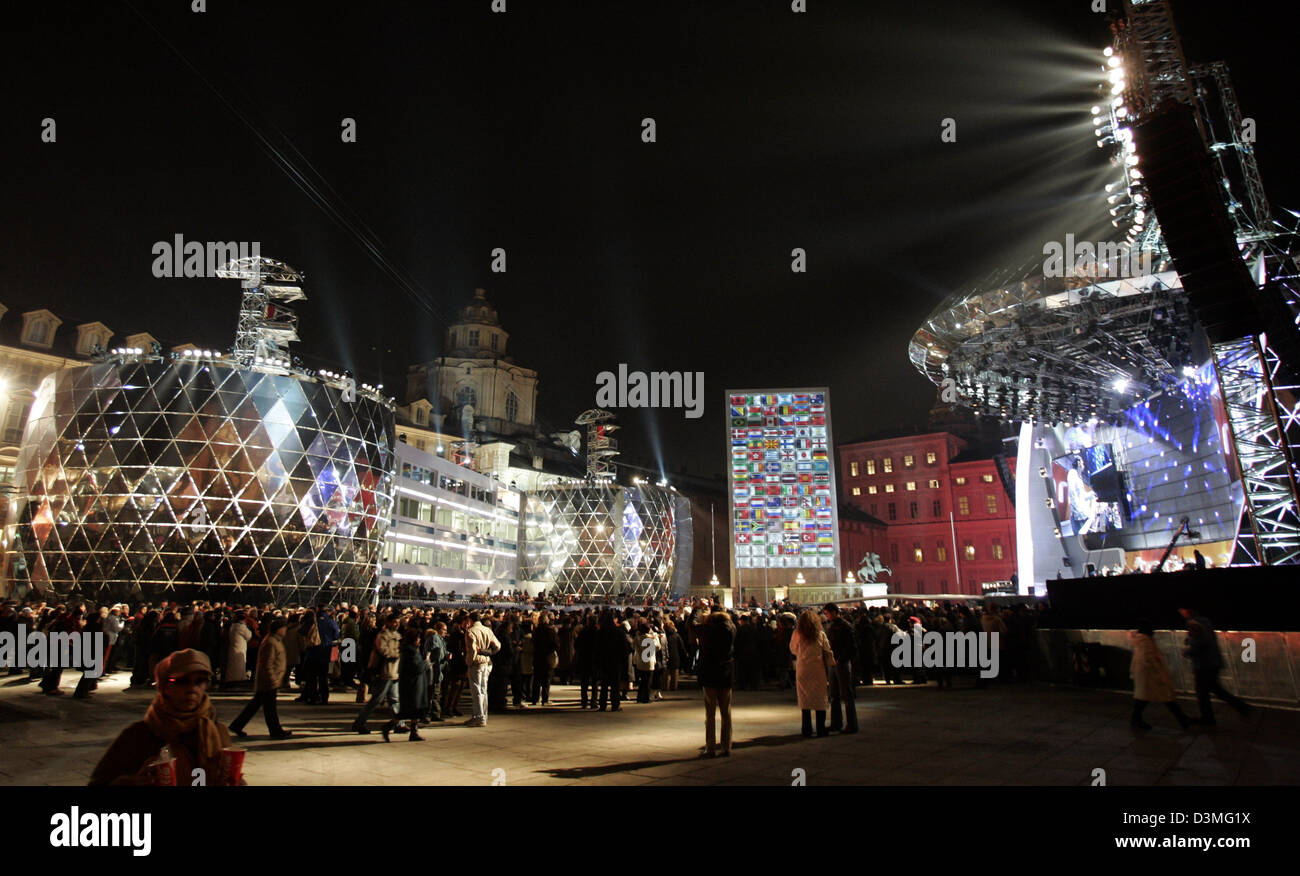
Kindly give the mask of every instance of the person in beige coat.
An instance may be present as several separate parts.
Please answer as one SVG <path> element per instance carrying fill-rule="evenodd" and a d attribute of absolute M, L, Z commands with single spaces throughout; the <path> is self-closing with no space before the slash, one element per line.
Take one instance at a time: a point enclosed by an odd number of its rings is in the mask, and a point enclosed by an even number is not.
<path fill-rule="evenodd" d="M 1148 730 L 1152 727 L 1143 720 L 1143 712 L 1148 702 L 1159 702 L 1165 704 L 1183 729 L 1187 729 L 1190 722 L 1182 711 L 1175 698 L 1171 673 L 1165 660 L 1154 640 L 1154 633 L 1149 622 L 1142 621 L 1135 632 L 1130 634 L 1133 650 L 1130 672 L 1134 685 L 1134 704 L 1130 725 L 1137 729 Z"/>
<path fill-rule="evenodd" d="M 286 621 L 282 618 L 273 618 L 268 624 L 265 637 L 259 649 L 254 685 L 254 695 L 230 727 L 231 734 L 237 738 L 246 738 L 243 728 L 253 719 L 259 708 L 263 709 L 268 731 L 272 739 L 282 739 L 290 737 L 292 733 L 283 729 L 278 720 L 276 694 L 285 676 L 288 666 L 283 642 L 286 631 Z"/>
<path fill-rule="evenodd" d="M 806 738 L 813 735 L 811 712 L 816 711 L 816 736 L 823 737 L 830 735 L 826 725 L 826 717 L 829 706 L 827 665 L 835 665 L 832 648 L 816 613 L 806 608 L 799 617 L 790 640 L 789 650 L 795 658 L 796 686 L 799 706 L 802 714 L 802 733 Z"/>

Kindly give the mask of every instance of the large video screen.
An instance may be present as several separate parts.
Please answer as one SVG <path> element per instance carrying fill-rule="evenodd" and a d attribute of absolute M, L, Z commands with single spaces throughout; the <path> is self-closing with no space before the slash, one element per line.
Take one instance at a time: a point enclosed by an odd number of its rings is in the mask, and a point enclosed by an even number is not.
<path fill-rule="evenodd" d="M 1062 535 L 1083 535 L 1121 530 L 1128 518 L 1124 479 L 1116 465 L 1113 449 L 1110 444 L 1097 444 L 1054 458 L 1052 465 Z"/>
<path fill-rule="evenodd" d="M 828 394 L 825 389 L 728 392 L 728 432 L 732 502 L 732 545 L 736 568 L 837 568 L 838 542 Z"/>

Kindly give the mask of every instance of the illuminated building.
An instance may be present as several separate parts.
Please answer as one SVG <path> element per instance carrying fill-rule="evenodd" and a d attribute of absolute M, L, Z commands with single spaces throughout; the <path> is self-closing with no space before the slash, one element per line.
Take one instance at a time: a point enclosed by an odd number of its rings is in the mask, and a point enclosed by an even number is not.
<path fill-rule="evenodd" d="M 967 442 L 949 433 L 924 434 L 844 444 L 838 447 L 840 476 L 845 502 L 885 524 L 885 550 L 879 554 L 892 573 L 883 577 L 892 593 L 980 595 L 1000 582 L 1009 582 L 1016 571 L 1016 511 L 993 459 L 961 459 Z"/>
<path fill-rule="evenodd" d="M 280 345 L 297 338 L 286 302 L 303 298 L 297 273 L 281 263 L 259 258 L 230 264 L 224 274 L 245 281 L 237 346 L 228 354 L 190 348 L 164 355 L 157 347 L 118 347 L 87 365 L 59 371 L 43 379 L 32 408 L 17 464 L 16 541 L 26 560 L 25 584 L 54 596 L 75 592 L 101 599 L 222 598 L 285 603 L 360 596 L 371 590 L 390 515 L 394 435 L 391 403 L 373 388 L 329 372 L 308 373 L 295 365 Z"/>

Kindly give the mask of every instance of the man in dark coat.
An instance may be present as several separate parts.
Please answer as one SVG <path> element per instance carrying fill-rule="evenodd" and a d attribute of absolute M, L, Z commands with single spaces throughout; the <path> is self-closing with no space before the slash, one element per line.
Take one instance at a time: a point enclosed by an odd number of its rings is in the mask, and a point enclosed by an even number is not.
<path fill-rule="evenodd" d="M 1224 689 L 1218 677 L 1224 665 L 1214 629 L 1209 619 L 1197 615 L 1191 608 L 1179 609 L 1188 626 L 1188 637 L 1184 653 L 1192 661 L 1200 715 L 1194 722 L 1213 727 L 1216 723 L 1211 701 L 1211 694 L 1216 695 L 1245 718 L 1254 710 L 1251 706 Z"/>
<path fill-rule="evenodd" d="M 620 699 L 622 684 L 627 674 L 627 662 L 633 646 L 629 636 L 610 610 L 606 609 L 600 616 L 597 645 L 597 661 L 600 674 L 600 688 L 599 711 L 606 711 L 607 701 L 612 700 L 611 712 L 620 710 Z"/>
<path fill-rule="evenodd" d="M 735 672 L 735 650 L 736 632 L 729 615 L 724 609 L 716 609 L 695 629 L 700 648 L 697 666 L 697 676 L 703 690 L 706 709 L 706 749 L 702 756 L 713 758 L 718 753 L 715 726 L 715 711 L 721 713 L 721 756 L 729 757 L 732 745 L 731 706 Z"/>
<path fill-rule="evenodd" d="M 597 660 L 597 643 L 598 636 L 595 618 L 588 618 L 582 625 L 575 639 L 575 661 L 580 683 L 580 708 L 587 709 L 589 702 L 592 708 L 596 708 L 598 685 Z"/>
<path fill-rule="evenodd" d="M 841 731 L 847 734 L 858 733 L 855 698 L 855 668 L 858 658 L 855 630 L 841 614 L 839 606 L 834 603 L 827 603 L 822 610 L 828 622 L 826 631 L 836 661 L 831 700 L 831 731 Z"/>
<path fill-rule="evenodd" d="M 389 741 L 389 733 L 404 719 L 409 722 L 409 741 L 424 741 L 418 733 L 420 719 L 426 715 L 429 707 L 428 664 L 421 653 L 422 635 L 418 628 L 412 625 L 407 627 L 403 633 L 398 662 L 398 712 L 381 731 L 385 742 Z"/>
<path fill-rule="evenodd" d="M 264 716 L 271 739 L 285 739 L 292 736 L 292 732 L 283 730 L 278 718 L 276 694 L 285 677 L 288 668 L 283 640 L 287 627 L 286 621 L 282 618 L 273 618 L 265 625 L 266 634 L 258 653 L 254 682 L 254 694 L 241 713 L 229 726 L 230 733 L 238 739 L 248 736 L 243 730 L 256 714 L 259 708 L 264 710 Z"/>

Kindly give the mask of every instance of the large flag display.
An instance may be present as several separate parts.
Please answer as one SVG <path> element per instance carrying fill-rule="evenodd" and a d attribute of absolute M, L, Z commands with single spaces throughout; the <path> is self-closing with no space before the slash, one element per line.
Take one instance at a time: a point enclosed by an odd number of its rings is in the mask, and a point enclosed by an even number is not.
<path fill-rule="evenodd" d="M 788 390 L 728 390 L 728 446 L 731 496 L 732 548 L 736 569 L 783 568 L 837 568 L 838 545 L 836 495 L 831 452 L 830 411 L 828 392 L 825 388 Z"/>

